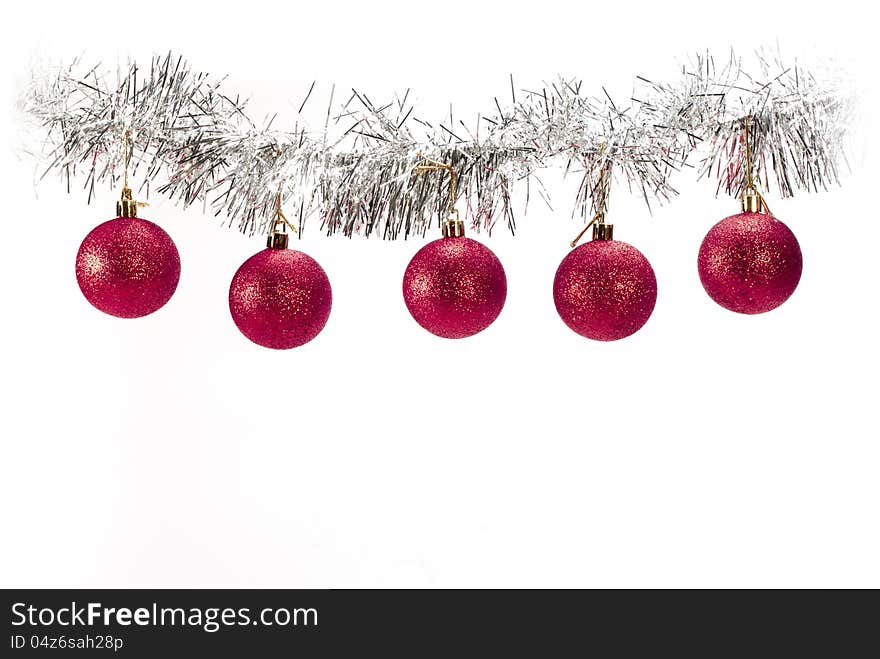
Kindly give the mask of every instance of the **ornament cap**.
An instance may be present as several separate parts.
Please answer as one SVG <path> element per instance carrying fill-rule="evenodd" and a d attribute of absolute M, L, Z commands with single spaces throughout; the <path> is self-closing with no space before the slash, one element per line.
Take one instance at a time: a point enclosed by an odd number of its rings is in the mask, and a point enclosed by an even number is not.
<path fill-rule="evenodd" d="M 442 225 L 442 234 L 444 238 L 457 237 L 463 237 L 465 234 L 465 229 L 464 222 L 460 218 L 457 210 L 454 208 Z"/>
<path fill-rule="evenodd" d="M 759 192 L 753 187 L 747 187 L 742 193 L 740 197 L 742 212 L 747 213 L 755 213 L 762 212 L 764 204 L 763 199 Z"/>
<path fill-rule="evenodd" d="M 289 242 L 289 234 L 275 231 L 272 231 L 267 238 L 267 248 L 274 249 L 287 249 Z"/>
<path fill-rule="evenodd" d="M 116 203 L 116 211 L 117 217 L 133 218 L 137 218 L 137 212 L 138 202 L 132 199 L 132 190 L 126 186 L 122 189 L 122 196 Z"/>
<path fill-rule="evenodd" d="M 592 240 L 613 240 L 613 224 L 609 224 L 602 222 L 598 222 L 593 225 L 593 231 Z"/>

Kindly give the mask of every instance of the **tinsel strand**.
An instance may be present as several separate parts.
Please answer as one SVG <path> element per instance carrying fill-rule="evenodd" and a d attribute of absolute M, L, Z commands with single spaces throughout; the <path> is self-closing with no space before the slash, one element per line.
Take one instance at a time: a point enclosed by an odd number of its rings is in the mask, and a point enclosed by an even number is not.
<path fill-rule="evenodd" d="M 69 182 L 84 172 L 89 202 L 99 182 L 118 183 L 123 161 L 123 135 L 129 131 L 133 145 L 132 172 L 163 194 L 187 207 L 196 203 L 248 234 L 266 233 L 274 220 L 279 184 L 288 217 L 300 226 L 313 217 L 325 234 L 376 236 L 387 239 L 421 235 L 441 220 L 447 205 L 448 177 L 423 177 L 414 173 L 422 154 L 456 168 L 459 200 L 475 230 L 491 231 L 499 220 L 515 231 L 512 196 L 515 186 L 525 184 L 527 200 L 533 187 L 550 204 L 539 175 L 554 166 L 580 178 L 573 213 L 585 218 L 607 208 L 612 179 L 650 201 L 666 201 L 676 194 L 670 176 L 699 153 L 698 176 L 716 176 L 718 192 L 739 195 L 744 179 L 742 117 L 750 117 L 754 178 L 766 189 L 772 179 L 781 196 L 823 189 L 838 181 L 851 102 L 837 83 L 758 52 L 751 69 L 732 53 L 721 66 L 707 53 L 682 66 L 680 79 L 664 84 L 639 77 L 633 99 L 624 107 L 606 95 L 586 96 L 581 81 L 559 78 L 534 90 L 516 90 L 511 78 L 509 103 L 495 98 L 491 110 L 469 125 L 450 116 L 436 125 L 417 116 L 408 91 L 383 104 L 354 89 L 336 106 L 333 87 L 322 131 L 277 130 L 271 120 L 261 127 L 247 114 L 247 103 L 220 91 L 222 81 L 192 70 L 178 55 L 155 56 L 146 72 L 132 62 L 114 75 L 75 60 L 68 66 L 36 75 L 21 102 L 25 111 L 46 133 L 37 157 L 45 164 L 39 178 L 55 172 Z M 299 110 L 312 98 L 314 83 Z"/>

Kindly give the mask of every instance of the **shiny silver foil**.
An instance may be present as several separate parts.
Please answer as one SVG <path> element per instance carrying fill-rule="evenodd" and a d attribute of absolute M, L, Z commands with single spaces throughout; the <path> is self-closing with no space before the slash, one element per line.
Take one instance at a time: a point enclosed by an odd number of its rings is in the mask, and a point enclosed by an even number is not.
<path fill-rule="evenodd" d="M 799 68 L 759 54 L 749 68 L 732 54 L 722 66 L 708 55 L 696 57 L 672 83 L 638 79 L 634 97 L 623 104 L 604 93 L 588 96 L 579 81 L 560 78 L 528 91 L 511 87 L 486 105 L 489 111 L 467 122 L 450 115 L 437 123 L 418 117 L 407 93 L 378 104 L 358 90 L 330 102 L 323 126 L 316 131 L 275 129 L 270 121 L 261 126 L 249 116 L 245 101 L 222 90 L 221 80 L 191 69 L 181 58 L 172 54 L 154 57 L 145 69 L 133 62 L 112 72 L 74 60 L 70 65 L 37 73 L 22 100 L 22 107 L 42 131 L 40 178 L 57 174 L 68 184 L 82 178 L 90 201 L 99 182 L 119 183 L 125 160 L 124 133 L 130 131 L 132 176 L 185 206 L 198 205 L 249 235 L 271 231 L 280 185 L 286 217 L 301 228 L 307 221 L 327 234 L 377 236 L 388 239 L 423 234 L 443 220 L 448 210 L 449 176 L 419 174 L 413 170 L 426 157 L 454 166 L 458 180 L 457 205 L 474 230 L 491 230 L 499 221 L 516 230 L 512 195 L 517 185 L 549 202 L 539 175 L 552 167 L 579 178 L 573 213 L 586 218 L 608 208 L 610 189 L 622 184 L 649 202 L 666 200 L 675 194 L 669 177 L 691 161 L 701 176 L 717 176 L 719 190 L 736 195 L 742 186 L 745 160 L 742 119 L 749 115 L 754 178 L 766 188 L 771 177 L 784 197 L 798 190 L 818 190 L 838 181 L 849 104 L 838 87 Z"/>

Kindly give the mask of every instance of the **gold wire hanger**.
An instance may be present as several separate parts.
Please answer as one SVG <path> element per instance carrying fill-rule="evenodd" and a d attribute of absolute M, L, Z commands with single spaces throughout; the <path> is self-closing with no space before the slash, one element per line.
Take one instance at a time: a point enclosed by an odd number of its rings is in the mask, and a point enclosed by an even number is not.
<path fill-rule="evenodd" d="M 130 152 L 132 147 L 130 139 L 130 129 L 126 129 L 124 136 L 124 174 L 123 187 L 120 199 L 116 203 L 116 209 L 117 217 L 136 218 L 138 206 L 148 206 L 148 202 L 142 202 L 134 200 L 132 191 L 129 186 L 129 176 Z"/>
<path fill-rule="evenodd" d="M 458 209 L 455 206 L 455 201 L 457 197 L 457 180 L 455 171 L 452 165 L 434 160 L 426 157 L 423 153 L 418 152 L 418 156 L 423 159 L 424 163 L 415 166 L 414 171 L 421 173 L 431 171 L 447 171 L 450 177 L 449 186 L 449 195 L 448 214 L 447 218 L 442 225 L 442 232 L 444 237 L 460 237 L 465 235 L 464 223 L 460 218 Z"/>
<path fill-rule="evenodd" d="M 754 182 L 752 172 L 752 163 L 753 155 L 751 147 L 751 127 L 753 126 L 751 115 L 748 115 L 741 120 L 741 128 L 743 132 L 746 152 L 745 163 L 745 182 L 740 197 L 742 212 L 761 212 L 772 215 L 769 207 Z"/>
<path fill-rule="evenodd" d="M 593 227 L 593 240 L 611 240 L 613 236 L 613 225 L 605 223 L 605 217 L 607 210 L 607 203 L 608 189 L 610 185 L 610 163 L 605 163 L 600 170 L 599 179 L 597 186 L 600 198 L 596 213 L 593 217 L 574 239 L 569 243 L 571 248 L 574 248 L 580 240 L 591 227 Z M 605 149 L 605 144 L 600 145 L 599 158 L 603 157 Z"/>
<path fill-rule="evenodd" d="M 282 195 L 283 183 L 279 180 L 276 196 L 276 202 L 275 217 L 272 228 L 267 239 L 267 247 L 271 248 L 284 249 L 288 248 L 289 236 L 286 232 L 288 228 L 299 237 L 299 231 L 286 217 L 282 209 Z M 282 156 L 281 150 L 277 148 L 277 155 Z"/>

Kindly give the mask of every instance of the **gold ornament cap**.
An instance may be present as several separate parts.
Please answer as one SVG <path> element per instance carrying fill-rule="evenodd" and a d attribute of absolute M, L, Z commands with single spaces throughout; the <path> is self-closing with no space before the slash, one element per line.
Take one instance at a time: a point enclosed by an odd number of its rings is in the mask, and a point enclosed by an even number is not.
<path fill-rule="evenodd" d="M 275 231 L 272 231 L 267 238 L 267 248 L 274 249 L 287 249 L 289 242 L 289 234 Z"/>
<path fill-rule="evenodd" d="M 444 238 L 459 237 L 463 237 L 465 234 L 465 227 L 464 223 L 460 218 L 457 210 L 453 209 L 442 225 L 442 234 Z"/>
<path fill-rule="evenodd" d="M 742 210 L 745 213 L 757 213 L 762 212 L 764 204 L 761 194 L 753 187 L 750 187 L 743 190 L 740 198 Z"/>
<path fill-rule="evenodd" d="M 121 199 L 116 202 L 116 211 L 117 217 L 133 218 L 137 218 L 137 212 L 138 202 L 132 199 L 132 190 L 126 186 L 123 189 Z"/>
<path fill-rule="evenodd" d="M 592 240 L 613 240 L 613 224 L 609 224 L 602 222 L 593 223 L 593 227 Z"/>

